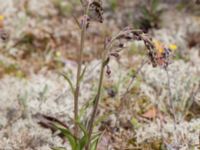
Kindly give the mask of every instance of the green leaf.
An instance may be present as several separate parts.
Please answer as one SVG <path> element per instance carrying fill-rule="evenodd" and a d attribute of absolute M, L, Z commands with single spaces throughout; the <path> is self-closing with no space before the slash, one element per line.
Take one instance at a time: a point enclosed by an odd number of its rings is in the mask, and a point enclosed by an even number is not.
<path fill-rule="evenodd" d="M 109 56 L 103 63 L 103 66 L 109 65 L 108 64 L 110 60 Z"/>
<path fill-rule="evenodd" d="M 50 149 L 55 150 L 66 150 L 66 148 L 62 147 L 53 147 Z"/>
<path fill-rule="evenodd" d="M 79 81 L 79 82 L 82 81 L 83 78 L 86 71 L 86 68 L 88 67 L 85 66 L 80 76 Z"/>
<path fill-rule="evenodd" d="M 41 100 L 44 100 L 45 94 L 47 93 L 48 89 L 48 85 L 46 83 L 42 91 L 39 93 Z"/>
<path fill-rule="evenodd" d="M 78 124 L 80 128 L 84 135 L 83 136 L 80 140 L 80 142 L 79 140 L 81 150 L 83 149 L 88 142 L 89 138 L 89 137 L 86 127 L 80 122 L 76 123 Z"/>
<path fill-rule="evenodd" d="M 117 7 L 117 0 L 109 0 L 108 2 L 112 9 L 113 12 Z"/>
<path fill-rule="evenodd" d="M 80 128 L 84 134 L 84 135 L 88 135 L 88 133 L 86 127 L 80 122 L 77 123 Z"/>
<path fill-rule="evenodd" d="M 69 141 L 70 147 L 71 145 L 72 150 L 79 150 L 77 149 L 78 145 L 78 139 L 74 136 L 70 130 L 57 123 L 54 123 L 55 127 L 59 130 L 60 130 L 63 135 L 64 133 L 65 138 Z"/>
<path fill-rule="evenodd" d="M 101 133 L 97 133 L 97 134 L 93 136 L 91 141 L 90 150 L 96 150 L 99 142 L 100 136 L 101 138 Z"/>
<path fill-rule="evenodd" d="M 79 112 L 79 121 L 78 119 L 79 123 L 82 116 L 83 117 L 85 114 L 88 108 L 92 106 L 94 102 L 95 99 L 93 97 L 92 99 L 87 101 L 81 108 Z"/>
<path fill-rule="evenodd" d="M 141 7 L 142 15 L 143 13 L 144 18 L 148 18 L 147 19 L 150 17 L 150 13 L 148 9 L 145 7 Z"/>
<path fill-rule="evenodd" d="M 109 116 L 113 113 L 111 112 L 107 113 L 106 113 L 97 118 L 94 124 L 94 126 L 95 126 L 99 125 L 102 121 L 106 120 L 108 117 Z"/>
<path fill-rule="evenodd" d="M 135 128 L 137 129 L 141 126 L 137 119 L 134 117 L 132 117 L 131 122 L 131 123 L 134 127 Z"/>
<path fill-rule="evenodd" d="M 75 90 L 75 89 L 73 85 L 71 80 L 66 73 L 60 73 L 67 81 L 73 94 L 74 94 Z"/>
<path fill-rule="evenodd" d="M 80 142 L 80 150 L 82 150 L 88 142 L 88 136 L 85 136 L 85 135 L 80 139 L 79 144 Z"/>
<path fill-rule="evenodd" d="M 154 14 L 156 12 L 160 1 L 158 0 L 152 0 L 152 10 Z"/>

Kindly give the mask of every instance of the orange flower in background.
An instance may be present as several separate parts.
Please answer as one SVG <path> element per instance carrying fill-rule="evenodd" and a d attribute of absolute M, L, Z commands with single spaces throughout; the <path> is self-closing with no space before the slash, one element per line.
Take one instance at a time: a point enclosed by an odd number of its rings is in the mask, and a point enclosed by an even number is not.
<path fill-rule="evenodd" d="M 158 40 L 153 39 L 153 43 L 155 50 L 156 63 L 160 66 L 167 67 L 169 64 L 170 63 L 169 60 L 172 53 L 173 50 L 174 52 L 177 48 L 178 47 L 174 44 L 171 44 L 167 46 L 166 46 L 161 42 Z"/>
<path fill-rule="evenodd" d="M 164 47 L 163 43 L 162 43 L 159 41 L 154 39 L 153 42 L 155 48 L 157 53 L 160 54 L 162 54 L 164 51 Z"/>
<path fill-rule="evenodd" d="M 3 27 L 4 16 L 2 15 L 0 15 L 0 28 L 4 28 Z"/>
<path fill-rule="evenodd" d="M 0 15 L 0 21 L 4 20 L 4 16 Z"/>
<path fill-rule="evenodd" d="M 153 42 L 155 48 L 156 54 L 156 58 L 157 64 L 161 66 L 165 64 L 165 60 L 162 58 L 164 58 L 163 55 L 165 51 L 165 49 L 164 44 L 159 41 L 154 39 Z"/>
<path fill-rule="evenodd" d="M 166 50 L 164 49 L 168 47 L 165 47 L 163 43 L 158 40 L 153 39 L 153 43 L 157 53 L 163 54 L 162 53 Z M 170 44 L 169 43 L 168 48 L 173 51 L 177 50 L 177 45 L 175 44 Z"/>

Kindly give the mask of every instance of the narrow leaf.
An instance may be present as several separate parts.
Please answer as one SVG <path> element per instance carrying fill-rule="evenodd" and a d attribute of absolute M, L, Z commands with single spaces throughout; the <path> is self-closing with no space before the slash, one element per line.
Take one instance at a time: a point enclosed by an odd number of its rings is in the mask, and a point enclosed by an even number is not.
<path fill-rule="evenodd" d="M 73 135 L 69 129 L 62 126 L 62 125 L 56 123 L 54 124 L 57 129 L 61 131 L 61 132 L 69 142 L 70 146 L 71 146 L 72 150 L 77 150 L 78 142 L 77 138 Z"/>
<path fill-rule="evenodd" d="M 110 60 L 109 56 L 103 63 L 104 68 L 109 62 Z"/>
<path fill-rule="evenodd" d="M 67 150 L 63 147 L 53 147 L 50 149 L 55 150 Z"/>
<path fill-rule="evenodd" d="M 81 150 L 83 149 L 88 142 L 89 137 L 86 127 L 80 122 L 76 123 L 78 124 L 84 135 L 83 136 L 80 140 L 80 146 Z"/>
<path fill-rule="evenodd" d="M 95 126 L 99 124 L 103 121 L 107 119 L 108 117 L 109 116 L 113 113 L 110 112 L 108 113 L 106 113 L 99 117 L 98 118 L 95 122 L 94 124 Z"/>
<path fill-rule="evenodd" d="M 152 10 L 154 14 L 157 10 L 159 4 L 159 0 L 152 0 Z"/>
<path fill-rule="evenodd" d="M 85 66 L 80 76 L 79 81 L 82 81 L 85 73 L 86 72 L 86 68 L 88 67 Z"/>
<path fill-rule="evenodd" d="M 71 80 L 66 73 L 60 73 L 67 81 L 73 94 L 74 94 L 75 90 L 75 89 L 73 85 Z"/>
<path fill-rule="evenodd" d="M 141 10 L 145 19 L 147 19 L 151 17 L 150 14 L 149 10 L 145 7 L 141 7 Z"/>
<path fill-rule="evenodd" d="M 81 108 L 79 112 L 79 120 L 77 121 L 80 121 L 81 117 L 84 116 L 88 108 L 92 106 L 93 104 L 95 99 L 94 98 L 92 99 L 87 101 Z"/>
<path fill-rule="evenodd" d="M 99 134 L 94 135 L 92 138 L 90 150 L 97 150 L 97 148 L 101 135 L 101 133 L 97 133 Z"/>

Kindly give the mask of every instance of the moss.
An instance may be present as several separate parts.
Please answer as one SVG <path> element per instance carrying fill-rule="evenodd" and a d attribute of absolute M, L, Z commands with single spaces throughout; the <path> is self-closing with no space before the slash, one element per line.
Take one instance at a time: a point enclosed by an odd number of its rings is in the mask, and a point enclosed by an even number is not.
<path fill-rule="evenodd" d="M 159 139 L 153 139 L 155 140 L 147 141 L 144 143 L 140 144 L 142 148 L 142 149 L 155 150 L 166 150 L 166 149 L 163 144 L 161 140 Z"/>
<path fill-rule="evenodd" d="M 23 78 L 27 76 L 26 75 L 20 68 L 17 64 L 6 64 L 2 61 L 0 61 L 0 68 L 2 68 L 2 72 L 3 74 L 7 74 L 12 75 L 19 78 Z"/>

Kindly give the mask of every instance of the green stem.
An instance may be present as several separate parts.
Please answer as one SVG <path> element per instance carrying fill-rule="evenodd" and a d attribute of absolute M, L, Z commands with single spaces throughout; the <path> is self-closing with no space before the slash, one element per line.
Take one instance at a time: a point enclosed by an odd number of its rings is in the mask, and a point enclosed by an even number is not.
<path fill-rule="evenodd" d="M 97 111 L 100 98 L 101 94 L 103 80 L 104 74 L 105 64 L 105 60 L 103 60 L 101 66 L 100 76 L 99 81 L 97 94 L 95 98 L 93 109 L 91 118 L 89 122 L 88 129 L 88 142 L 86 146 L 85 150 L 89 150 L 90 145 L 91 137 L 93 130 L 93 126 L 95 118 Z"/>
<path fill-rule="evenodd" d="M 80 48 L 78 54 L 77 60 L 78 66 L 77 71 L 76 82 L 76 86 L 74 96 L 74 121 L 76 122 L 78 119 L 78 105 L 79 99 L 80 83 L 81 70 L 82 64 L 82 59 L 84 46 L 85 38 L 85 33 L 86 29 L 85 24 L 84 24 L 81 31 L 81 35 Z M 78 134 L 78 126 L 75 122 L 75 126 L 74 135 L 77 136 Z"/>

